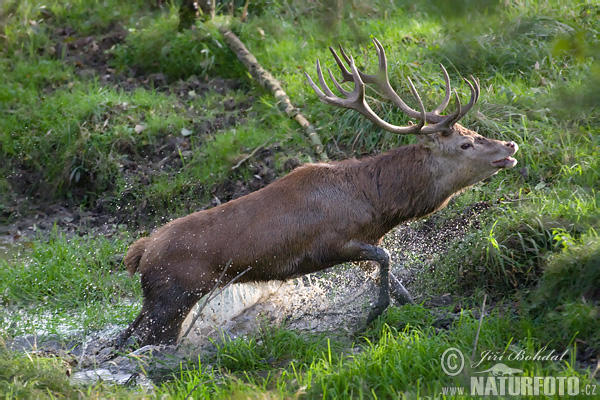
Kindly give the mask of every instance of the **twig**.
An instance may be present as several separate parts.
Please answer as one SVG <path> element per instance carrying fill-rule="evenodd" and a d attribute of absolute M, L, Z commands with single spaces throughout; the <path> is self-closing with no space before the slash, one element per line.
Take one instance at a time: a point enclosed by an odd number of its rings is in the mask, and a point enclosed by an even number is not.
<path fill-rule="evenodd" d="M 215 291 L 219 286 L 227 270 L 231 264 L 232 260 L 230 259 L 225 268 L 221 274 L 215 285 L 211 290 L 205 297 L 203 304 L 199 308 L 196 313 L 186 332 L 182 335 L 178 347 L 182 343 L 183 339 L 188 336 L 194 326 L 201 315 L 202 312 L 208 303 L 218 296 L 231 285 L 234 283 L 245 274 L 253 268 L 249 267 L 230 281 L 217 293 L 213 295 Z"/>
<path fill-rule="evenodd" d="M 600 369 L 600 360 L 598 360 L 596 367 L 594 371 L 590 376 L 590 380 L 593 380 L 595 376 Z"/>
<path fill-rule="evenodd" d="M 210 298 L 209 302 L 211 301 L 218 296 L 231 285 L 234 283 L 241 277 L 246 273 L 252 269 L 252 267 L 248 267 L 248 268 L 234 278 L 225 285 L 220 291 Z"/>
<path fill-rule="evenodd" d="M 225 25 L 222 25 L 218 28 L 225 41 L 238 58 L 246 67 L 254 79 L 264 88 L 271 92 L 288 116 L 296 121 L 303 129 L 308 138 L 314 146 L 316 152 L 320 157 L 323 162 L 328 160 L 327 154 L 324 151 L 323 145 L 314 127 L 292 104 L 289 97 L 282 88 L 279 82 L 267 71 L 261 66 L 255 56 L 249 51 L 241 40 Z"/>
<path fill-rule="evenodd" d="M 259 151 L 265 147 L 273 138 L 272 137 L 265 141 L 264 143 L 257 147 L 249 154 L 240 160 L 236 165 L 231 168 L 232 171 L 235 171 L 237 169 L 244 163 L 251 158 Z"/>
<path fill-rule="evenodd" d="M 487 294 L 484 294 L 484 297 L 480 315 L 479 323 L 476 335 L 472 354 L 471 359 L 472 360 L 474 359 L 478 342 L 478 340 L 482 324 L 483 317 L 484 315 L 485 307 L 487 296 Z"/>
<path fill-rule="evenodd" d="M 205 297 L 205 299 L 202 305 L 196 313 L 192 322 L 182 337 L 182 339 L 186 337 L 190 332 L 193 326 L 197 320 L 201 312 L 209 301 L 210 297 L 219 286 L 226 272 L 230 266 L 232 262 L 231 258 L 227 263 L 212 289 L 210 291 Z"/>

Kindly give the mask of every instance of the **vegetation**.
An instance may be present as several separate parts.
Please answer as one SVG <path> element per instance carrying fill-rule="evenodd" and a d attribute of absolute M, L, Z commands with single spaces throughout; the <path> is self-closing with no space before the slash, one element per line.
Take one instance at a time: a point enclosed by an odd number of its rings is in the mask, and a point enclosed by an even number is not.
<path fill-rule="evenodd" d="M 579 376 L 581 386 L 597 383 L 594 357 L 600 349 L 600 252 L 598 199 L 600 132 L 600 67 L 600 9 L 593 1 L 532 1 L 440 1 L 265 1 L 235 2 L 232 19 L 228 1 L 222 5 L 215 21 L 198 20 L 190 27 L 182 25 L 179 2 L 51 0 L 8 0 L 0 4 L 0 220 L 5 225 L 44 218 L 50 204 L 62 204 L 74 215 L 109 215 L 109 233 L 81 223 L 74 234 L 61 224 L 28 240 L 14 259 L 0 256 L 0 303 L 7 312 L 0 319 L 0 338 L 7 342 L 20 335 L 43 332 L 64 335 L 65 328 L 88 334 L 111 324 L 125 325 L 139 310 L 140 285 L 127 277 L 119 258 L 137 234 L 167 220 L 256 189 L 285 173 L 292 160 L 311 161 L 315 154 L 299 128 L 280 111 L 272 96 L 258 88 L 221 39 L 215 25 L 228 22 L 254 55 L 280 81 L 296 106 L 315 124 L 332 160 L 374 154 L 416 139 L 381 132 L 354 112 L 334 109 L 319 102 L 304 80 L 303 70 L 314 76 L 316 58 L 333 67 L 328 45 L 342 44 L 364 71 L 376 68 L 376 56 L 369 38 L 378 37 L 387 51 L 391 84 L 410 102 L 406 79 L 410 77 L 430 109 L 439 99 L 444 83 L 437 63 L 444 63 L 459 94 L 467 91 L 459 76 L 476 75 L 483 91 L 476 108 L 463 122 L 487 137 L 517 141 L 519 165 L 458 196 L 443 213 L 409 226 L 441 228 L 476 203 L 491 205 L 434 254 L 415 250 L 409 263 L 422 271 L 411 289 L 429 299 L 451 292 L 457 303 L 445 309 L 421 305 L 389 309 L 384 317 L 354 338 L 294 333 L 282 327 L 260 326 L 254 336 L 219 343 L 215 354 L 185 364 L 153 388 L 156 397 L 402 397 L 437 396 L 450 386 L 468 387 L 467 373 L 452 377 L 442 373 L 440 359 L 446 348 L 457 347 L 467 356 L 472 353 L 480 320 L 474 313 L 487 293 L 492 309 L 483 319 L 477 351 L 521 351 L 532 354 L 545 347 L 568 352 L 568 357 L 557 363 L 526 361 L 510 364 L 532 376 Z M 0 345 L 0 392 L 7 398 L 68 397 L 145 397 L 144 389 L 98 384 L 79 388 L 69 383 L 70 366 L 62 357 L 15 353 Z M 390 122 L 407 125 L 408 119 L 371 92 L 373 107 Z"/>

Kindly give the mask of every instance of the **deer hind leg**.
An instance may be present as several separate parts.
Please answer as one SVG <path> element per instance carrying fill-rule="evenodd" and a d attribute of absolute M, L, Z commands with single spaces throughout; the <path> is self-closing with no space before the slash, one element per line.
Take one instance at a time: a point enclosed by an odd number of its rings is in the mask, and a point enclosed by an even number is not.
<path fill-rule="evenodd" d="M 136 331 L 138 326 L 142 321 L 146 313 L 143 308 L 136 318 L 126 329 L 121 332 L 115 340 L 114 344 L 117 349 L 121 349 L 124 348 L 132 334 Z"/>
<path fill-rule="evenodd" d="M 130 337 L 134 338 L 140 346 L 166 344 L 175 344 L 179 335 L 182 324 L 189 312 L 204 293 L 200 290 L 187 290 L 173 278 L 165 279 L 161 282 L 153 281 L 147 276 L 142 275 L 142 286 L 144 294 L 143 306 L 139 314 L 131 325 L 120 334 L 117 340 L 117 347 L 122 347 L 126 345 Z"/>
<path fill-rule="evenodd" d="M 201 297 L 203 294 L 196 291 L 186 291 L 179 285 L 173 284 L 167 289 L 151 297 L 146 297 L 142 311 L 146 315 L 136 328 L 136 333 L 140 338 L 140 345 L 175 344 L 179 335 L 183 322 L 191 309 Z"/>

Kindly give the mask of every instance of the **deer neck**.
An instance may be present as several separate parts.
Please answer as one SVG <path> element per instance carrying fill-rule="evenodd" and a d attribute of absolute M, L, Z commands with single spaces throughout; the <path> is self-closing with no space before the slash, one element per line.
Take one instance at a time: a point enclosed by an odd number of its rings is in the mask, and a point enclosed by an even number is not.
<path fill-rule="evenodd" d="M 375 157 L 371 161 L 371 173 L 376 189 L 372 201 L 383 219 L 384 224 L 389 225 L 395 226 L 402 222 L 423 217 L 445 206 L 454 194 L 461 189 L 460 185 L 454 181 L 451 171 L 445 170 L 441 162 L 434 156 L 430 150 L 420 145 L 416 144 L 395 149 L 385 154 Z"/>

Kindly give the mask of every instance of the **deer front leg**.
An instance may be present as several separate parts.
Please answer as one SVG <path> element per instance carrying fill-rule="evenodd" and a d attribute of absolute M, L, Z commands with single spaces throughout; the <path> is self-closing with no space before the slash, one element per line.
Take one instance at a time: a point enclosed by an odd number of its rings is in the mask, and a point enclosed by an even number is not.
<path fill-rule="evenodd" d="M 360 242 L 353 241 L 346 244 L 342 251 L 344 258 L 350 261 L 376 261 L 380 266 L 380 288 L 378 297 L 375 305 L 368 317 L 368 323 L 370 323 L 383 313 L 390 303 L 389 255 L 388 251 L 380 247 Z"/>
<path fill-rule="evenodd" d="M 399 279 L 391 272 L 389 273 L 390 279 L 390 294 L 396 301 L 400 305 L 411 304 L 415 304 L 411 296 L 401 283 Z M 360 263 L 359 266 L 362 269 L 373 279 L 379 284 L 379 279 L 373 278 L 371 275 L 375 268 L 377 263 L 374 261 L 368 261 L 370 262 Z"/>

